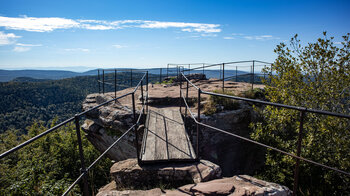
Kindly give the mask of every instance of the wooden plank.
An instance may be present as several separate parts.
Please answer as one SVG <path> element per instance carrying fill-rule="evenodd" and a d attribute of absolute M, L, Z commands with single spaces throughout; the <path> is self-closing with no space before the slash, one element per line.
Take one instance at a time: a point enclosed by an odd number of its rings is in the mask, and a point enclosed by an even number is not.
<path fill-rule="evenodd" d="M 156 118 L 155 113 L 149 112 L 149 122 L 150 123 L 146 124 L 146 137 L 145 148 L 144 153 L 142 157 L 142 160 L 154 160 L 154 150 L 152 149 L 155 149 L 155 135 L 156 134 L 152 133 L 155 129 L 156 123 Z"/>
<path fill-rule="evenodd" d="M 175 147 L 174 151 L 172 151 L 171 155 L 173 159 L 194 159 L 194 155 L 192 149 L 191 151 L 192 146 L 190 145 L 189 144 L 187 133 L 185 130 L 184 123 L 180 113 L 178 110 L 172 110 L 172 117 L 173 121 L 169 120 L 173 125 L 172 129 L 168 131 L 171 135 L 171 138 L 169 135 L 169 141 L 170 143 L 174 143 L 176 147 Z"/>
<path fill-rule="evenodd" d="M 155 147 L 154 152 L 155 154 L 154 159 L 157 160 L 164 160 L 168 159 L 167 146 L 166 142 L 167 140 L 165 130 L 164 118 L 161 110 L 158 110 L 156 116 L 156 126 L 154 132 L 156 137 L 155 142 Z"/>

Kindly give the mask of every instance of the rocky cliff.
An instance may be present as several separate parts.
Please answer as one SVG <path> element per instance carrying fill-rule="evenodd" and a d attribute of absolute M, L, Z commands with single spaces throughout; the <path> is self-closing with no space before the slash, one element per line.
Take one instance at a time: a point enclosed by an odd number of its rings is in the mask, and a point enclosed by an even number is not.
<path fill-rule="evenodd" d="M 156 188 L 159 182 L 176 185 L 176 190 L 187 194 L 206 195 L 255 195 L 268 193 L 272 190 L 271 195 L 289 195 L 288 188 L 259 180 L 252 177 L 239 174 L 252 174 L 264 164 L 264 153 L 262 149 L 241 140 L 207 128 L 201 127 L 199 138 L 199 157 L 208 165 L 216 165 L 209 168 L 220 168 L 220 175 L 209 173 L 211 177 L 206 180 L 195 180 L 194 175 L 202 175 L 202 171 L 198 165 L 194 167 L 197 171 L 191 174 L 191 167 L 183 166 L 187 169 L 179 169 L 175 172 L 175 166 L 168 169 L 152 169 L 139 166 L 128 159 L 136 157 L 135 138 L 135 132 L 130 133 L 113 148 L 108 152 L 108 157 L 118 162 L 111 168 L 111 175 L 114 180 L 111 184 L 102 189 L 99 195 L 123 195 L 120 189 L 140 189 L 145 181 L 147 189 Z M 91 143 L 100 151 L 104 151 L 134 123 L 131 96 L 128 96 L 91 112 L 87 113 L 85 122 L 82 127 Z M 229 110 L 220 105 L 216 106 L 220 108 L 216 113 L 209 115 L 204 114 L 204 108 L 201 109 L 201 122 L 230 132 L 248 138 L 250 133 L 249 125 L 257 117 L 251 105 L 240 101 L 237 108 Z M 175 84 L 149 84 L 149 107 L 179 107 L 179 86 Z M 89 94 L 83 104 L 83 111 L 91 108 L 113 98 L 115 93 Z M 193 80 L 193 82 L 203 90 L 212 91 L 221 87 L 221 81 L 207 80 Z M 231 91 L 238 93 L 251 87 L 248 83 L 238 83 L 227 81 L 224 86 Z M 196 126 L 189 117 L 185 118 L 186 127 L 194 146 L 196 143 Z M 191 101 L 190 105 L 191 111 L 197 111 L 196 99 L 198 91 L 194 88 L 190 88 L 188 94 Z M 141 109 L 140 92 L 136 91 L 136 96 L 136 110 Z M 140 192 L 143 194 L 158 195 L 160 188 L 149 192 Z M 201 99 L 202 105 L 209 101 L 210 97 L 203 94 Z M 141 175 L 143 180 L 139 186 L 132 186 Z M 118 96 L 132 91 L 134 89 L 127 89 L 118 92 Z M 176 195 L 180 193 L 167 190 L 166 195 Z M 137 190 L 127 193 L 133 195 L 139 195 Z M 143 130 L 138 130 L 139 138 L 142 138 Z M 209 180 L 214 180 L 211 184 L 200 184 Z M 170 181 L 178 178 L 181 183 Z M 247 190 L 239 186 L 252 187 Z M 214 190 L 216 186 L 222 190 Z M 278 193 L 281 189 L 283 194 Z M 141 141 L 137 141 L 139 146 Z M 117 167 L 118 172 L 114 172 Z M 222 178 L 222 176 L 230 178 Z M 216 181 L 213 179 L 221 179 Z"/>
<path fill-rule="evenodd" d="M 209 160 L 221 166 L 223 171 L 224 176 L 231 176 L 235 174 L 253 174 L 264 162 L 263 149 L 257 147 L 241 140 L 212 130 L 207 128 L 202 128 L 200 134 L 200 156 L 204 159 Z M 97 110 L 86 114 L 87 119 L 82 127 L 91 143 L 100 151 L 104 151 L 110 145 L 132 125 L 133 121 L 131 96 L 121 99 Z M 203 123 L 249 138 L 250 131 L 249 124 L 257 117 L 251 105 L 244 102 L 239 102 L 239 106 L 233 110 L 228 110 L 221 108 L 220 112 L 207 116 L 202 113 L 201 118 Z M 151 107 L 163 106 L 172 107 L 178 107 L 179 99 L 179 86 L 175 84 L 149 84 L 150 99 L 149 102 Z M 109 158 L 117 161 L 129 158 L 136 157 L 135 142 L 135 134 L 130 134 L 108 153 Z M 103 94 L 89 94 L 83 104 L 83 110 L 86 110 L 115 97 L 113 92 Z M 212 91 L 221 87 L 221 81 L 204 80 L 191 80 L 203 90 Z M 250 88 L 250 85 L 246 83 L 239 83 L 227 81 L 225 84 L 225 88 L 238 94 L 243 91 Z M 192 144 L 196 144 L 196 128 L 192 120 L 189 118 L 185 120 L 188 131 L 192 140 Z M 197 96 L 197 91 L 193 88 L 189 88 L 189 100 L 195 100 Z M 202 94 L 202 105 L 209 100 L 209 96 Z M 132 91 L 134 89 L 127 89 L 118 92 L 118 96 Z M 137 110 L 141 108 L 141 101 L 137 98 L 136 103 Z M 197 111 L 196 104 L 191 104 L 192 111 Z M 140 92 L 137 91 L 135 97 L 140 99 Z"/>

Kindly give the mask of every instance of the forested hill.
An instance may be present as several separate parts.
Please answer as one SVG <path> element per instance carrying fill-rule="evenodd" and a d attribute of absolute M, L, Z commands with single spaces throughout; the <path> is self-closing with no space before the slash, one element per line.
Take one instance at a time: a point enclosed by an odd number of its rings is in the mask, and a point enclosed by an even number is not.
<path fill-rule="evenodd" d="M 85 76 L 94 75 L 98 74 L 96 70 L 92 70 L 85 72 L 77 72 L 58 70 L 1 70 L 0 68 L 0 82 L 7 82 L 19 77 L 29 77 L 37 79 L 60 79 L 69 78 L 77 76 Z"/>
<path fill-rule="evenodd" d="M 1 133 L 9 129 L 19 129 L 23 132 L 25 132 L 25 128 L 30 125 L 35 121 L 42 121 L 48 124 L 53 118 L 58 117 L 58 121 L 66 119 L 81 111 L 81 104 L 87 94 L 98 92 L 97 76 L 79 76 L 72 78 L 39 82 L 6 82 L 0 83 L 0 133 Z M 120 73 L 118 76 L 118 84 L 130 85 L 130 75 L 127 73 Z M 133 73 L 133 86 L 140 79 L 141 75 L 140 73 Z M 111 91 L 115 88 L 108 88 L 106 85 L 106 91 Z M 119 89 L 126 88 L 124 87 L 120 87 Z"/>

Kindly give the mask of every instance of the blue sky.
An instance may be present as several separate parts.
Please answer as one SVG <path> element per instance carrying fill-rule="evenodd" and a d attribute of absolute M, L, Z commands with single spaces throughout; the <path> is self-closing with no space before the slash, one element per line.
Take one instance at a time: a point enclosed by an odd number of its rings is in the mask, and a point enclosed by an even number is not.
<path fill-rule="evenodd" d="M 54 1 L 0 0 L 0 69 L 59 68 L 81 71 L 81 66 L 93 68 L 101 67 L 132 67 L 137 68 L 164 67 L 168 63 L 188 63 L 203 62 L 214 63 L 254 59 L 273 62 L 275 57 L 273 50 L 278 43 L 287 41 L 297 32 L 304 43 L 315 41 L 325 31 L 337 41 L 341 41 L 341 36 L 350 32 L 350 1 L 307 1 L 271 0 L 267 1 L 259 0 L 217 0 L 209 1 L 205 0 L 197 1 L 184 0 L 140 1 L 129 0 L 89 1 Z"/>

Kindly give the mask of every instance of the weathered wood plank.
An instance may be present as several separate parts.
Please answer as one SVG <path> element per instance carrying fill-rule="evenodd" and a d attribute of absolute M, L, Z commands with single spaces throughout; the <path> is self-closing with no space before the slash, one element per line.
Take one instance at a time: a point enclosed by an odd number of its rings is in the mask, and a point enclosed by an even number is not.
<path fill-rule="evenodd" d="M 147 125 L 146 123 L 146 137 L 144 137 L 146 140 L 147 141 L 143 143 L 145 147 L 144 152 L 144 153 L 141 159 L 144 160 L 154 160 L 154 154 L 153 150 L 150 150 L 155 148 L 155 136 L 152 131 L 152 130 L 154 131 L 155 130 L 156 122 L 156 118 L 154 113 L 149 113 L 149 121 Z"/>
<path fill-rule="evenodd" d="M 155 152 L 155 160 L 164 160 L 168 159 L 167 146 L 166 148 L 167 144 L 166 145 L 167 140 L 165 130 L 164 118 L 161 110 L 158 110 L 156 116 L 156 126 L 154 131 L 156 136 L 154 154 Z"/>
<path fill-rule="evenodd" d="M 153 111 L 150 111 L 148 115 L 149 115 L 148 123 L 146 125 L 146 132 L 147 136 L 145 136 L 146 142 L 144 142 L 144 153 L 141 159 L 144 161 L 171 160 L 180 160 L 195 159 L 196 157 L 188 136 L 185 130 L 185 128 L 180 112 L 177 110 L 173 110 L 165 108 L 160 108 Z"/>

